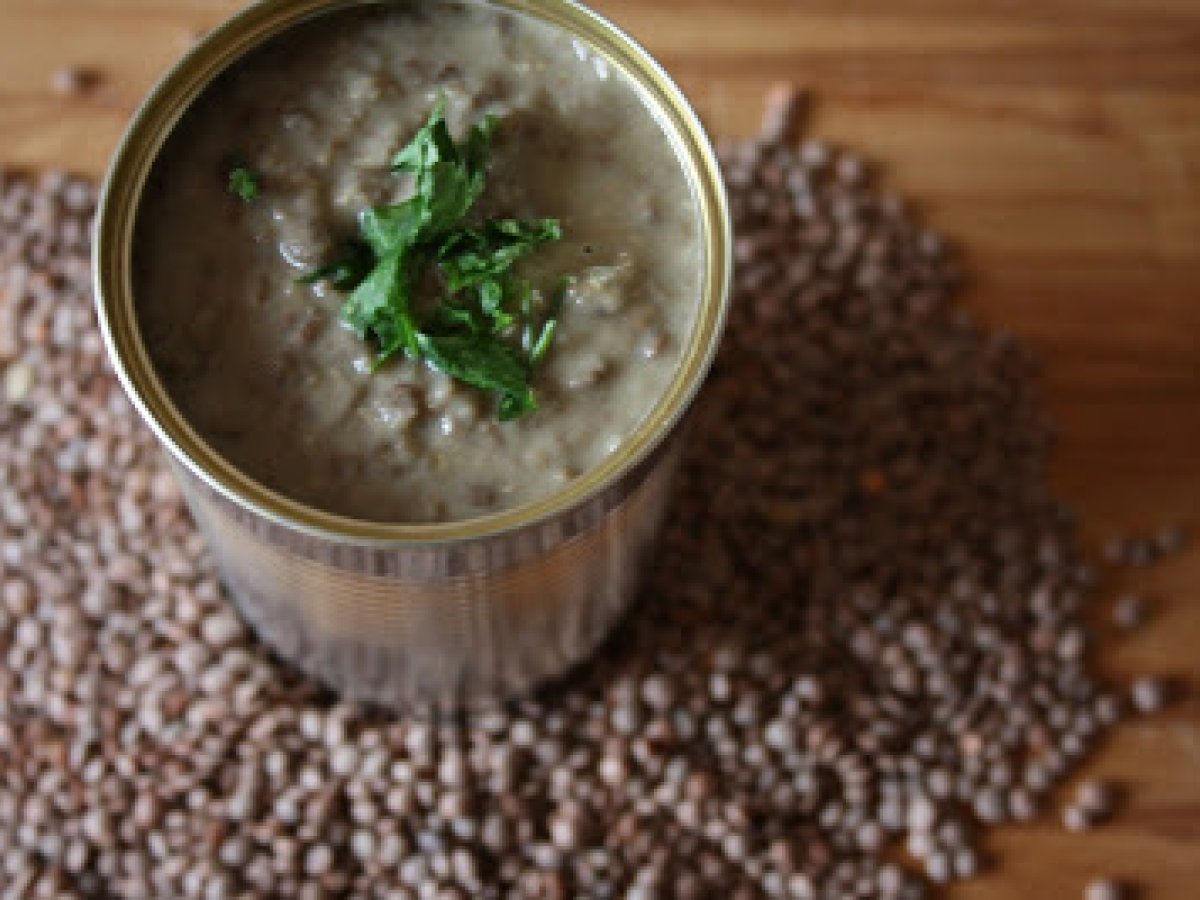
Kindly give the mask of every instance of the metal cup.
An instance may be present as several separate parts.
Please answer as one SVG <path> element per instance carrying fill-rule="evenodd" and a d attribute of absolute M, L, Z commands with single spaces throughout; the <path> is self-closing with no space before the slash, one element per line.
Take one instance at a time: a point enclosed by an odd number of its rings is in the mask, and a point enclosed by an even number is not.
<path fill-rule="evenodd" d="M 695 323 L 672 381 L 654 410 L 620 448 L 599 466 L 540 501 L 482 518 L 435 525 L 383 524 L 349 519 L 304 505 L 260 485 L 219 456 L 176 410 L 153 368 L 137 326 L 132 273 L 136 216 L 148 174 L 176 122 L 216 76 L 261 44 L 313 16 L 373 0 L 264 0 L 243 10 L 206 37 L 165 76 L 136 114 L 113 161 L 101 196 L 94 255 L 97 312 L 110 356 L 124 389 L 167 451 L 198 525 L 207 539 L 234 601 L 261 637 L 290 660 L 351 698 L 394 706 L 462 706 L 520 693 L 582 660 L 603 639 L 635 594 L 639 574 L 664 516 L 684 415 L 714 356 L 728 304 L 731 238 L 726 199 L 714 153 L 692 109 L 662 69 L 631 39 L 595 13 L 569 0 L 492 0 L 491 5 L 522 12 L 570 33 L 632 78 L 673 144 L 695 195 L 705 252 Z"/>

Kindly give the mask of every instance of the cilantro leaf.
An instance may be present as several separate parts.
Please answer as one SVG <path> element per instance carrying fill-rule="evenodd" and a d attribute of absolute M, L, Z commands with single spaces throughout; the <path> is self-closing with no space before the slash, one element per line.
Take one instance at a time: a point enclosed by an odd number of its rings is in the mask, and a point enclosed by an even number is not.
<path fill-rule="evenodd" d="M 482 283 L 478 286 L 477 294 L 481 311 L 490 320 L 492 331 L 498 333 L 505 331 L 515 323 L 515 317 L 505 309 L 506 298 L 514 292 L 510 280 L 497 280 L 493 279 Z"/>
<path fill-rule="evenodd" d="M 465 331 L 471 334 L 483 333 L 492 330 L 490 324 L 485 315 L 471 306 L 462 305 L 449 301 L 438 304 L 424 330 L 430 334 L 444 334 Z"/>
<path fill-rule="evenodd" d="M 527 283 L 523 283 L 521 287 L 520 308 L 523 324 L 521 343 L 523 350 L 527 353 L 531 353 L 534 343 L 533 324 L 533 295 L 531 287 Z"/>
<path fill-rule="evenodd" d="M 435 336 L 422 333 L 416 336 L 421 350 L 433 366 L 446 374 L 477 387 L 497 392 L 501 397 L 500 419 L 510 419 L 536 408 L 536 400 L 528 383 L 528 372 L 525 364 L 517 350 L 494 335 L 470 334 Z"/>
<path fill-rule="evenodd" d="M 382 259 L 366 279 L 353 290 L 342 309 L 342 318 L 363 338 L 373 337 L 379 345 L 380 353 L 376 360 L 376 367 L 400 349 L 415 357 L 420 353 L 417 337 L 417 328 L 411 310 L 411 298 L 413 287 L 408 248 L 402 247 Z"/>
<path fill-rule="evenodd" d="M 562 234 L 560 223 L 552 219 L 497 219 L 486 221 L 481 228 L 462 228 L 450 234 L 442 244 L 438 254 L 439 267 L 447 279 L 449 291 L 455 292 L 495 278 L 511 267 L 516 260 L 541 244 L 560 239 Z"/>
<path fill-rule="evenodd" d="M 329 281 L 337 290 L 350 290 L 358 286 L 372 270 L 375 265 L 375 258 L 370 246 L 358 240 L 346 241 L 341 257 L 303 275 L 297 281 L 303 284 L 312 284 L 322 281 Z"/>
<path fill-rule="evenodd" d="M 418 173 L 418 184 L 422 173 L 440 158 L 449 154 L 454 154 L 453 142 L 449 134 L 444 118 L 446 101 L 443 96 L 433 107 L 425 125 L 416 134 L 409 144 L 395 154 L 391 164 L 394 171 Z"/>
<path fill-rule="evenodd" d="M 533 344 L 530 354 L 531 365 L 540 363 L 548 353 L 557 331 L 557 319 L 551 318 L 545 322 L 539 335 Z"/>
<path fill-rule="evenodd" d="M 398 204 L 365 208 L 359 216 L 359 227 L 362 238 L 378 257 L 383 257 L 399 247 L 415 244 L 420 234 L 424 207 L 421 197 L 414 197 Z"/>
<path fill-rule="evenodd" d="M 500 421 L 510 421 L 537 410 L 536 398 L 531 388 L 527 387 L 523 393 L 506 395 L 502 396 L 498 409 L 498 417 Z"/>
<path fill-rule="evenodd" d="M 429 241 L 445 233 L 457 225 L 482 193 L 486 182 L 486 167 L 495 120 L 489 116 L 472 128 L 463 148 L 458 147 L 451 136 L 444 117 L 445 99 L 436 104 L 427 121 L 410 143 L 393 157 L 392 167 L 395 172 L 411 172 L 416 174 L 416 194 L 414 200 L 419 210 L 418 236 L 420 240 Z"/>
<path fill-rule="evenodd" d="M 300 278 L 305 284 L 328 279 L 339 289 L 351 291 L 342 308 L 342 317 L 361 338 L 377 346 L 376 369 L 398 351 L 425 361 L 452 377 L 498 396 L 500 420 L 514 419 L 538 408 L 530 382 L 530 368 L 547 354 L 557 328 L 556 307 L 535 334 L 533 291 L 528 281 L 514 277 L 509 270 L 518 259 L 539 245 L 562 237 L 560 224 L 554 219 L 492 219 L 470 227 L 463 222 L 484 190 L 494 122 L 489 116 L 473 127 L 461 144 L 455 142 L 444 119 L 445 100 L 437 102 L 418 134 L 391 159 L 393 171 L 414 175 L 415 194 L 401 203 L 369 207 L 359 213 L 359 238 L 348 244 L 344 256 Z M 448 293 L 420 323 L 413 310 L 414 294 L 432 262 L 437 264 Z M 512 343 L 519 332 L 520 348 Z"/>
<path fill-rule="evenodd" d="M 530 365 L 535 366 L 545 358 L 549 351 L 557 332 L 558 319 L 565 301 L 566 293 L 571 284 L 572 278 L 564 277 L 557 284 L 552 298 L 548 314 L 536 339 L 532 340 L 532 345 L 529 350 Z"/>
<path fill-rule="evenodd" d="M 483 175 L 475 176 L 468 172 L 457 162 L 438 162 L 429 171 L 430 194 L 426 199 L 426 209 L 423 225 L 423 235 L 427 240 L 431 240 L 449 231 L 464 217 L 482 191 L 483 185 Z"/>
<path fill-rule="evenodd" d="M 228 177 L 228 191 L 237 196 L 244 202 L 248 203 L 256 199 L 261 191 L 258 177 L 248 168 L 237 163 L 230 169 Z"/>

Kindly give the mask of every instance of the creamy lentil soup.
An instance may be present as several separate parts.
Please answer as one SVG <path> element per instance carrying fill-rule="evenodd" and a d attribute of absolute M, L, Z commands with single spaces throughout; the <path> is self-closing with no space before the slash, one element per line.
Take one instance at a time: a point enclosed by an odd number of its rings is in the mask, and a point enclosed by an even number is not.
<path fill-rule="evenodd" d="M 428 522 L 472 518 L 542 497 L 599 463 L 629 436 L 662 396 L 677 367 L 698 307 L 702 252 L 696 203 L 672 144 L 627 77 L 569 35 L 525 16 L 483 5 L 426 2 L 330 12 L 261 48 L 213 84 L 175 128 L 154 167 L 138 214 L 134 285 L 140 326 L 153 361 L 175 403 L 202 436 L 236 466 L 274 490 L 328 511 L 374 521 Z M 563 234 L 515 264 L 543 307 L 553 285 L 566 284 L 552 349 L 530 376 L 538 409 L 513 421 L 500 421 L 494 397 L 402 353 L 376 368 L 376 349 L 339 320 L 345 294 L 327 282 L 301 283 L 300 277 L 331 260 L 366 206 L 403 201 L 415 188 L 389 169 L 390 158 L 420 129 L 440 98 L 451 133 L 461 137 L 487 114 L 497 117 L 487 181 L 472 217 L 554 217 Z M 244 203 L 226 189 L 231 157 L 257 177 L 258 195 Z M 441 291 L 435 278 L 422 280 L 417 305 Z"/>

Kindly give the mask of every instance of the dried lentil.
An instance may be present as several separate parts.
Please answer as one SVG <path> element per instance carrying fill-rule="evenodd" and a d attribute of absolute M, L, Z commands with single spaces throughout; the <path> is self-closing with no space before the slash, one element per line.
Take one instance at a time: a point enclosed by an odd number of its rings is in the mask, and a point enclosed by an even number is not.
<path fill-rule="evenodd" d="M 1094 879 L 1087 885 L 1083 894 L 1084 900 L 1127 900 L 1129 893 L 1121 883 L 1109 878 Z"/>
<path fill-rule="evenodd" d="M 802 104 L 780 93 L 772 101 L 766 139 L 721 147 L 739 239 L 736 296 L 727 339 L 699 407 L 676 506 L 638 612 L 594 661 L 556 688 L 469 719 L 390 718 L 337 700 L 267 653 L 229 613 L 210 563 L 150 437 L 119 393 L 90 316 L 87 243 L 94 193 L 88 184 L 57 172 L 38 181 L 0 173 L 0 353 L 5 389 L 0 411 L 0 699 L 13 714 L 0 723 L 0 819 L 22 823 L 0 836 L 9 883 L 62 896 L 429 896 L 924 897 L 924 883 L 881 857 L 888 836 L 901 838 L 935 881 L 974 876 L 980 860 L 963 808 L 987 822 L 1027 818 L 1121 709 L 1086 669 L 1081 604 L 1095 577 L 1078 552 L 1071 515 L 1045 487 L 1050 428 L 1033 380 L 1036 360 L 1008 335 L 985 331 L 950 301 L 961 275 L 944 242 L 874 184 L 863 159 L 812 139 L 790 146 Z M 1136 709 L 1162 706 L 1162 682 L 1142 678 L 1130 695 Z"/>
<path fill-rule="evenodd" d="M 1133 681 L 1130 690 L 1130 701 L 1135 710 L 1144 714 L 1150 714 L 1160 711 L 1166 703 L 1168 695 L 1168 686 L 1164 679 L 1154 676 L 1140 676 Z"/>

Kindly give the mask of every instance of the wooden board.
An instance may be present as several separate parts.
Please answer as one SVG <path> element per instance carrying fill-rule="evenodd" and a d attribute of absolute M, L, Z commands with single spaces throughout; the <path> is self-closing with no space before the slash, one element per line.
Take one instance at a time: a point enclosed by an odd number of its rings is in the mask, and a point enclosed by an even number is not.
<path fill-rule="evenodd" d="M 764 87 L 776 79 L 812 85 L 821 98 L 814 129 L 885 162 L 888 183 L 919 200 L 933 222 L 965 247 L 975 279 L 969 300 L 985 318 L 1030 340 L 1045 355 L 1047 393 L 1063 429 L 1055 476 L 1062 493 L 1081 511 L 1092 541 L 1119 531 L 1181 520 L 1200 533 L 1200 0 L 738 0 L 597 0 L 596 5 L 635 35 L 672 70 L 717 135 L 751 134 Z M 1200 899 L 1200 548 L 1146 573 L 1112 577 L 1104 595 L 1137 585 L 1155 599 L 1154 621 L 1131 638 L 1118 638 L 1105 628 L 1100 665 L 1118 679 L 1143 671 L 1173 673 L 1190 686 L 1190 696 L 1159 717 L 1129 723 L 1087 764 L 1086 773 L 1115 779 L 1129 788 L 1118 819 L 1085 837 L 1065 833 L 1049 813 L 1037 825 L 1000 829 L 987 841 L 996 863 L 986 876 L 948 892 L 961 900 L 1078 897 L 1088 876 L 1111 871 L 1139 882 L 1152 898 Z M 215 0 L 0 0 L 0 163 L 65 166 L 100 174 L 135 104 L 198 30 L 219 20 L 234 6 Z M 52 71 L 66 63 L 95 67 L 103 77 L 96 90 L 81 100 L 56 97 L 49 88 Z"/>

